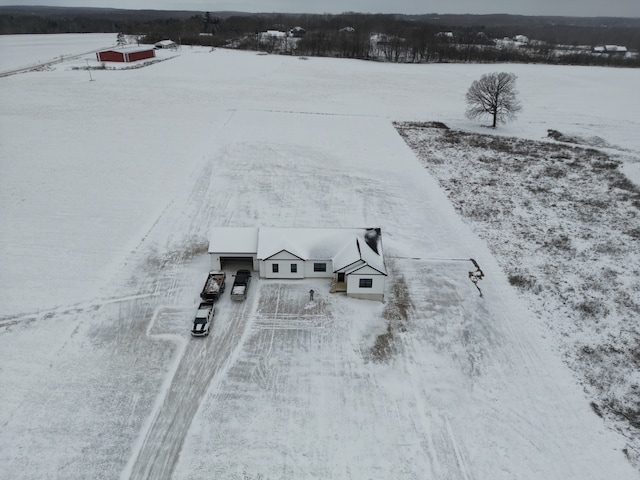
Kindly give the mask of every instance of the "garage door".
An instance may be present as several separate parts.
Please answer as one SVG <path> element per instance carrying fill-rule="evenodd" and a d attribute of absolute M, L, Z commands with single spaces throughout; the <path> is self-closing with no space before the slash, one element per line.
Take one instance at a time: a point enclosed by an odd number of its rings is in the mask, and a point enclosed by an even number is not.
<path fill-rule="evenodd" d="M 221 256 L 220 258 L 221 268 L 225 270 L 230 270 L 234 271 L 240 269 L 246 269 L 253 270 L 253 256 L 239 256 L 227 257 Z"/>

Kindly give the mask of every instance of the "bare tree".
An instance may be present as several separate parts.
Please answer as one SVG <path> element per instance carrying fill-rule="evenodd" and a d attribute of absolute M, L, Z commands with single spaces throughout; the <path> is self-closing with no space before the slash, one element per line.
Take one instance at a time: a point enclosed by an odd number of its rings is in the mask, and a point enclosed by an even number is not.
<path fill-rule="evenodd" d="M 516 75 L 512 73 L 501 72 L 482 75 L 480 79 L 473 82 L 466 95 L 467 103 L 467 107 L 466 116 L 471 119 L 479 118 L 489 114 L 493 118 L 492 127 L 495 128 L 498 123 L 514 119 L 518 113 L 522 108 L 517 98 L 517 92 L 515 89 Z"/>

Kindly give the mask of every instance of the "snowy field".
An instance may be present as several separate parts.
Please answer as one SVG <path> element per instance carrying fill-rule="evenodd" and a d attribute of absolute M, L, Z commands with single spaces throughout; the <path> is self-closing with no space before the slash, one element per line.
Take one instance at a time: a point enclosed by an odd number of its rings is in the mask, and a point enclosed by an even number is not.
<path fill-rule="evenodd" d="M 101 49 L 114 47 L 116 43 L 116 34 L 70 34 L 36 35 L 27 34 L 23 35 L 0 35 L 0 74 L 20 68 L 35 67 L 43 63 L 52 62 L 63 62 L 65 58 L 72 57 Z M 85 58 L 95 59 L 95 54 Z"/>
<path fill-rule="evenodd" d="M 487 129 L 464 119 L 464 93 L 482 73 L 505 70 L 516 73 L 523 109 L 520 119 L 496 133 L 539 141 L 552 129 L 583 138 L 603 138 L 609 150 L 626 155 L 628 172 L 636 172 L 640 146 L 640 70 L 526 65 L 397 65 L 343 60 L 259 55 L 255 53 L 183 47 L 175 58 L 136 70 L 94 70 L 90 81 L 85 64 L 98 67 L 94 54 L 55 64 L 48 69 L 0 78 L 0 266 L 0 468 L 9 478 L 342 479 L 639 479 L 625 455 L 626 440 L 595 414 L 585 393 L 565 364 L 547 322 L 528 307 L 478 234 L 460 217 L 436 181 L 394 128 L 393 121 L 439 121 L 463 131 L 487 133 Z M 207 231 L 212 226 L 381 227 L 390 275 L 385 304 L 329 294 L 326 281 L 254 281 L 244 303 L 222 296 L 210 337 L 192 340 L 189 327 L 208 268 Z M 47 50 L 30 54 L 16 36 L 1 38 L 2 71 L 113 43 L 105 36 L 43 36 Z M 466 274 L 473 269 L 467 258 L 477 258 L 485 274 L 481 298 Z M 307 302 L 310 287 L 317 291 L 315 302 Z M 39 39 L 25 36 L 38 50 Z M 375 348 L 388 339 L 389 349 Z"/>

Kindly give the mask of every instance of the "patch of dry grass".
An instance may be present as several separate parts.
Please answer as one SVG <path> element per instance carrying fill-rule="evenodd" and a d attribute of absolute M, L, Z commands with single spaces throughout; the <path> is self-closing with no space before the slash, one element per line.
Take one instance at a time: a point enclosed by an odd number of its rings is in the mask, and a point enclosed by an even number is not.
<path fill-rule="evenodd" d="M 399 124 L 398 131 L 428 170 L 438 181 L 459 213 L 488 244 L 512 284 L 554 333 L 569 365 L 580 379 L 599 414 L 629 438 L 628 457 L 640 469 L 640 387 L 637 374 L 640 369 L 640 325 L 638 321 L 640 279 L 640 189 L 620 171 L 621 160 L 595 148 L 590 140 L 564 137 L 560 132 L 550 131 L 550 137 L 564 143 L 540 142 L 433 128 L 411 128 L 410 124 Z"/>
<path fill-rule="evenodd" d="M 387 321 L 387 332 L 378 336 L 374 345 L 369 352 L 368 357 L 372 360 L 378 362 L 387 361 L 397 352 L 397 346 L 394 340 L 394 332 L 402 332 L 406 331 L 406 326 L 409 316 L 409 311 L 413 306 L 411 302 L 407 286 L 404 277 L 397 277 L 393 283 L 383 311 L 383 316 Z"/>

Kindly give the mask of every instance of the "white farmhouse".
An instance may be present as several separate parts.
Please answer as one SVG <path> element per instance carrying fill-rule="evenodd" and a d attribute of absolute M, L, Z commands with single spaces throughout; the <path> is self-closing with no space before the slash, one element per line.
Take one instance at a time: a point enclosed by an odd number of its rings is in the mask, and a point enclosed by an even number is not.
<path fill-rule="evenodd" d="M 166 39 L 168 40 L 163 40 L 158 42 L 154 45 L 156 49 L 173 49 L 177 48 L 177 44 L 174 41 Z"/>
<path fill-rule="evenodd" d="M 331 292 L 344 292 L 350 297 L 382 301 L 384 297 L 385 282 L 387 274 L 383 256 L 381 230 L 377 228 L 297 228 L 215 227 L 210 230 L 209 241 L 209 251 L 213 270 L 220 270 L 227 264 L 242 261 L 249 263 L 254 271 L 259 271 L 259 277 L 267 279 L 288 279 L 321 278 L 331 279 Z"/>

